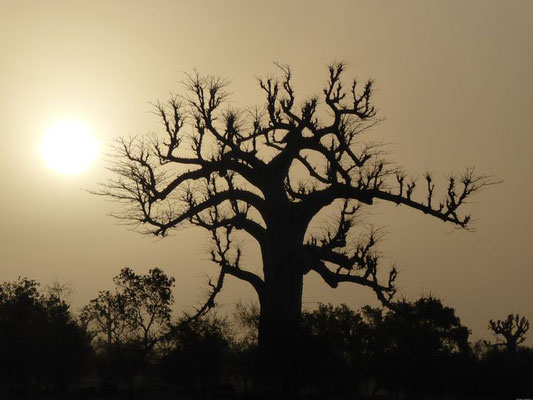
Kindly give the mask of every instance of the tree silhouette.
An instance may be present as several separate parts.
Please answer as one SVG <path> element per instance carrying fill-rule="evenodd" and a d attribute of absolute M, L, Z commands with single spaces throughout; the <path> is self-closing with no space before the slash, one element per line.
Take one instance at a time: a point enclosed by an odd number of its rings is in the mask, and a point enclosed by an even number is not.
<path fill-rule="evenodd" d="M 125 295 L 118 293 L 113 293 L 109 291 L 100 291 L 97 297 L 91 300 L 82 310 L 80 316 L 83 325 L 96 337 L 98 342 L 103 342 L 109 347 L 113 345 L 120 345 L 126 340 L 126 336 L 128 332 L 128 322 L 126 316 L 126 312 Z"/>
<path fill-rule="evenodd" d="M 133 380 L 139 371 L 143 379 L 147 364 L 154 351 L 154 347 L 164 339 L 170 330 L 171 307 L 173 303 L 172 288 L 174 284 L 174 278 L 168 276 L 159 268 L 152 269 L 145 275 L 135 273 L 129 268 L 123 268 L 118 275 L 113 278 L 115 288 L 114 292 L 108 291 L 101 291 L 96 298 L 91 300 L 82 310 L 80 318 L 96 338 L 96 346 L 106 357 L 109 364 L 109 371 L 104 371 L 112 376 L 125 375 L 132 391 Z"/>
<path fill-rule="evenodd" d="M 387 342 L 384 350 L 384 362 L 387 366 L 388 370 L 383 378 L 393 387 L 399 388 L 408 386 L 411 390 L 422 390 L 440 392 L 452 387 L 449 380 L 455 384 L 461 380 L 454 373 L 460 360 L 470 355 L 470 348 L 468 340 L 470 333 L 469 329 L 461 323 L 453 308 L 445 306 L 439 299 L 432 296 L 422 297 L 415 301 L 409 302 L 404 300 L 397 302 L 394 312 L 388 312 L 385 316 L 380 329 L 386 333 Z M 448 380 L 446 376 L 454 378 Z"/>
<path fill-rule="evenodd" d="M 509 314 L 505 320 L 498 320 L 496 321 L 490 320 L 488 329 L 492 330 L 493 334 L 502 336 L 505 342 L 501 343 L 496 343 L 496 346 L 505 346 L 506 350 L 513 352 L 517 349 L 518 345 L 525 341 L 525 335 L 529 328 L 530 327 L 529 322 L 525 317 L 521 317 L 518 315 Z"/>
<path fill-rule="evenodd" d="M 383 158 L 381 146 L 361 140 L 362 134 L 379 122 L 372 100 L 374 82 L 361 83 L 355 79 L 346 89 L 340 80 L 346 66 L 342 63 L 334 63 L 328 66 L 328 80 L 323 91 L 322 104 L 317 95 L 297 104 L 290 66 L 276 64 L 281 72 L 281 77 L 258 78 L 258 83 L 266 98 L 265 106 L 252 109 L 223 108 L 229 96 L 226 79 L 196 73 L 188 74 L 184 82 L 186 93 L 154 106 L 166 131 L 162 138 L 157 135 L 118 139 L 116 146 L 116 157 L 110 166 L 113 176 L 96 193 L 125 203 L 116 216 L 137 225 L 142 232 L 163 236 L 186 222 L 209 230 L 213 240 L 212 260 L 220 266 L 220 274 L 214 282 L 209 282 L 212 291 L 200 314 L 212 307 L 227 274 L 251 284 L 257 293 L 260 305 L 259 346 L 264 354 L 282 354 L 298 341 L 301 319 L 303 276 L 312 271 L 318 273 L 328 285 L 334 288 L 345 281 L 370 288 L 383 303 L 388 303 L 395 292 L 396 269 L 392 268 L 387 274 L 378 273 L 377 233 L 372 230 L 366 234 L 358 233 L 356 219 L 363 205 L 369 206 L 381 201 L 409 207 L 462 228 L 469 228 L 470 216 L 458 213 L 469 197 L 491 182 L 486 175 L 476 175 L 472 168 L 459 177 L 450 176 L 441 201 L 436 201 L 436 186 L 430 174 L 425 175 L 425 193 L 419 200 L 415 199 L 415 180 Z M 261 252 L 262 274 L 244 267 L 236 231 L 244 232 L 258 242 Z M 320 234 L 309 227 L 323 211 L 336 209 L 337 220 Z"/>
<path fill-rule="evenodd" d="M 303 329 L 309 336 L 309 345 L 300 361 L 299 370 L 305 373 L 304 381 L 318 388 L 320 393 L 330 395 L 336 392 L 353 392 L 360 384 L 365 383 L 367 366 L 366 356 L 368 344 L 368 329 L 361 315 L 344 304 L 335 307 L 330 304 L 319 304 L 316 310 L 303 312 Z M 335 381 L 335 385 L 330 384 Z"/>
<path fill-rule="evenodd" d="M 93 326 L 93 330 L 96 335 L 103 335 L 107 345 L 119 345 L 133 338 L 140 343 L 145 351 L 149 351 L 158 341 L 161 327 L 167 328 L 170 322 L 171 308 L 173 303 L 172 288 L 174 284 L 174 278 L 168 276 L 159 268 L 152 269 L 145 275 L 136 274 L 129 268 L 123 268 L 117 276 L 113 278 L 116 288 L 114 292 L 102 291 L 82 309 L 81 317 L 84 322 Z"/>
<path fill-rule="evenodd" d="M 60 395 L 65 393 L 71 381 L 79 375 L 88 350 L 88 341 L 84 331 L 77 324 L 70 310 L 70 306 L 59 296 L 59 292 L 50 290 L 47 294 L 41 293 L 38 282 L 25 278 L 20 278 L 16 281 L 0 283 L 0 397 L 17 398 L 36 390 L 51 390 Z M 52 287 L 58 288 L 59 284 Z"/>
<path fill-rule="evenodd" d="M 188 315 L 184 315 L 177 322 L 168 338 L 170 349 L 162 358 L 163 376 L 167 379 L 183 387 L 193 391 L 199 390 L 203 398 L 207 398 L 208 389 L 220 381 L 223 373 L 229 373 L 228 369 L 230 350 L 230 337 L 229 328 L 226 320 L 211 316 L 204 316 L 192 319 Z"/>

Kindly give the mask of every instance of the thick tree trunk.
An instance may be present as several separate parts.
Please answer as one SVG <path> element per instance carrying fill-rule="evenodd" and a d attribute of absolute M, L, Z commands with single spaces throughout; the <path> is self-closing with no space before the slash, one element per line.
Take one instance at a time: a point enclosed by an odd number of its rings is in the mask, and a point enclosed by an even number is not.
<path fill-rule="evenodd" d="M 286 233 L 276 237 L 271 246 L 263 248 L 264 289 L 260 295 L 259 346 L 259 362 L 264 373 L 282 378 L 284 382 L 288 381 L 298 359 L 301 342 L 301 319 L 303 284 L 303 269 L 296 251 L 301 244 L 289 237 Z"/>
<path fill-rule="evenodd" d="M 300 330 L 303 281 L 303 274 L 287 266 L 287 270 L 276 271 L 270 279 L 265 279 L 265 287 L 260 299 L 261 308 L 259 326 L 259 346 L 270 349 L 282 346 L 288 341 L 298 335 Z"/>

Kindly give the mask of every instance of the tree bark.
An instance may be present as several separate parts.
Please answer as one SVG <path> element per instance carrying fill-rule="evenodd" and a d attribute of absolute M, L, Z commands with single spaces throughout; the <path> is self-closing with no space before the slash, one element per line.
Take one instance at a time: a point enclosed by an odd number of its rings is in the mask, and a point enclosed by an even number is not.
<path fill-rule="evenodd" d="M 273 272 L 271 277 L 265 280 L 264 290 L 260 298 L 261 309 L 260 313 L 259 330 L 259 347 L 269 347 L 282 345 L 285 342 L 300 330 L 303 283 L 303 275 L 301 272 L 289 267 L 285 269 L 274 266 L 278 271 Z"/>
<path fill-rule="evenodd" d="M 258 339 L 260 364 L 264 370 L 261 372 L 281 378 L 285 382 L 290 379 L 293 367 L 299 356 L 299 350 L 301 343 L 301 324 L 303 281 L 303 265 L 297 250 L 301 245 L 301 240 L 298 244 L 298 235 L 293 235 L 288 232 L 281 232 L 277 235 L 270 236 L 274 239 L 262 248 L 264 277 L 264 287 L 259 297 L 260 303 L 260 313 Z"/>

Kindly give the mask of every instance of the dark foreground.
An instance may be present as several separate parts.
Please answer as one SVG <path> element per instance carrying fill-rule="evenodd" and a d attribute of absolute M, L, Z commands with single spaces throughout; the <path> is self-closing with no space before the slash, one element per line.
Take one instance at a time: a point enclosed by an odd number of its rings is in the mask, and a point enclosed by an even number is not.
<path fill-rule="evenodd" d="M 257 334 L 258 309 L 253 305 L 237 305 L 233 315 L 173 318 L 168 303 L 149 303 L 154 290 L 134 291 L 129 298 L 120 293 L 101 292 L 78 316 L 73 313 L 56 286 L 43 293 L 35 281 L 20 279 L 0 284 L 0 399 L 202 399 L 496 399 L 533 399 L 533 349 L 522 345 L 529 323 L 526 319 L 510 315 L 506 320 L 491 322 L 497 342 L 469 342 L 469 328 L 461 323 L 454 310 L 433 297 L 424 297 L 412 302 L 397 302 L 395 313 L 382 308 L 366 306 L 357 311 L 345 306 L 320 305 L 303 313 L 301 330 L 296 343 L 272 358 L 260 357 Z M 166 283 L 157 287 L 163 292 L 158 298 L 164 298 L 172 285 L 161 271 L 155 270 L 147 278 Z M 142 320 L 131 315 L 148 315 L 149 310 L 161 320 L 143 329 Z M 123 285 L 140 277 L 124 269 L 115 281 Z M 126 303 L 138 308 L 124 308 Z"/>

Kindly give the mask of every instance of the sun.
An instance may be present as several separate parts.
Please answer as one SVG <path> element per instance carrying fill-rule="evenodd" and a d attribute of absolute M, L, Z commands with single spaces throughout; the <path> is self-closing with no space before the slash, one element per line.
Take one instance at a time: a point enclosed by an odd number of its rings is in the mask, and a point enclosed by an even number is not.
<path fill-rule="evenodd" d="M 41 145 L 41 153 L 44 160 L 52 170 L 65 175 L 75 175 L 85 170 L 96 160 L 99 151 L 99 147 L 98 143 L 87 126 L 80 121 L 72 120 L 63 120 L 57 122 L 48 129 L 43 138 Z"/>

